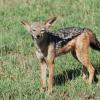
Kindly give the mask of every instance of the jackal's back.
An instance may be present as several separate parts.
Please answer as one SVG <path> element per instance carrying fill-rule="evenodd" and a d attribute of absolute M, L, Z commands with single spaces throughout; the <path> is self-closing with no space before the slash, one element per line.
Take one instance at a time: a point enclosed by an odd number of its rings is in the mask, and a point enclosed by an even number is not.
<path fill-rule="evenodd" d="M 55 42 L 56 44 L 56 48 L 59 48 L 64 46 L 65 44 L 73 39 L 78 36 L 85 32 L 90 31 L 90 30 L 86 28 L 74 27 L 69 27 L 65 28 L 62 28 L 60 29 L 56 32 L 52 33 L 52 34 L 54 37 L 54 39 L 52 38 Z"/>
<path fill-rule="evenodd" d="M 90 30 L 86 28 L 74 27 L 68 27 L 66 28 L 62 28 L 58 30 L 58 31 L 53 34 L 57 36 L 58 36 L 63 39 L 67 39 L 66 40 L 70 38 L 71 39 L 72 37 L 72 39 L 77 36 L 81 34 L 85 31 Z"/>

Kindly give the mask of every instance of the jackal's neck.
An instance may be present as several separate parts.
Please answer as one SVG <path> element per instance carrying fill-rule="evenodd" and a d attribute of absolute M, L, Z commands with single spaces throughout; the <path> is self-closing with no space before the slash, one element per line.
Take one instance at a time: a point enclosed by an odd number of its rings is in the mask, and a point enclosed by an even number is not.
<path fill-rule="evenodd" d="M 47 50 L 48 44 L 48 36 L 47 35 L 40 41 L 36 40 L 35 41 L 33 37 L 33 42 L 36 49 L 41 51 L 42 53 L 46 51 L 44 50 Z"/>

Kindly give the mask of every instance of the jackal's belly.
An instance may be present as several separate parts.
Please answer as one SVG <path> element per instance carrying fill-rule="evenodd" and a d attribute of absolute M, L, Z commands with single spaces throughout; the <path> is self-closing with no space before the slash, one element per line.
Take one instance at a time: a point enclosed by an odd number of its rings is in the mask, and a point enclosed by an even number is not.
<path fill-rule="evenodd" d="M 69 52 L 70 50 L 70 48 L 65 46 L 61 48 L 57 48 L 56 51 L 56 56 L 59 56 Z"/>
<path fill-rule="evenodd" d="M 68 42 L 63 43 L 61 42 L 60 44 L 60 42 L 56 44 L 56 56 L 57 56 L 67 53 L 71 50 L 74 49 L 75 45 L 75 40 L 77 39 L 74 39 Z"/>
<path fill-rule="evenodd" d="M 63 46 L 58 45 L 58 47 L 56 47 L 56 56 L 57 56 L 67 53 L 69 51 L 69 47 L 67 45 L 63 45 Z"/>

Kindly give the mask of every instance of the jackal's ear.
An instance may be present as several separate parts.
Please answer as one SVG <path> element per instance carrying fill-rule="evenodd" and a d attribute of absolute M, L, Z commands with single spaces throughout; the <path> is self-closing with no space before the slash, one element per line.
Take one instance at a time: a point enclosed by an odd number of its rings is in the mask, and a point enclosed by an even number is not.
<path fill-rule="evenodd" d="M 28 32 L 30 32 L 31 24 L 30 22 L 26 21 L 21 21 L 22 24 Z"/>
<path fill-rule="evenodd" d="M 43 24 L 45 24 L 47 28 L 51 27 L 54 22 L 56 21 L 57 17 L 54 17 L 49 19 Z"/>

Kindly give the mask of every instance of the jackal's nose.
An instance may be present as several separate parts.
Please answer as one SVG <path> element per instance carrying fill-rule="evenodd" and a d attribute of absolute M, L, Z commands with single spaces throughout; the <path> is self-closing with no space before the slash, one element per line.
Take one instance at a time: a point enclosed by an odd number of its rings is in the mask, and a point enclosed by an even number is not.
<path fill-rule="evenodd" d="M 41 38 L 40 37 L 40 35 L 37 35 L 37 39 Z"/>

